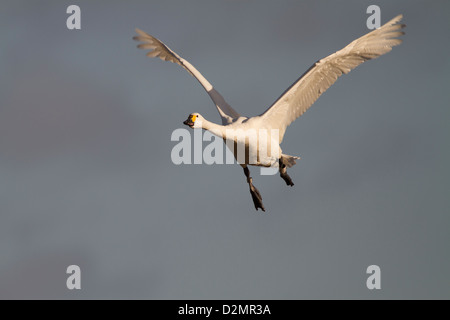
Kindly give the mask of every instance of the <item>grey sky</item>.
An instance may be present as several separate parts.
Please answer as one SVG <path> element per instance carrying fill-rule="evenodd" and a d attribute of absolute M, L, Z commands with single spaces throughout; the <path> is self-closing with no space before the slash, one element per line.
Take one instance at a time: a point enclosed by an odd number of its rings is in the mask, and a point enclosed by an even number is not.
<path fill-rule="evenodd" d="M 255 212 L 241 167 L 234 165 L 173 165 L 170 159 L 172 130 L 180 127 L 190 112 L 199 112 L 214 123 L 221 120 L 200 84 L 179 66 L 147 58 L 132 39 L 136 26 L 160 39 L 199 69 L 235 109 L 248 117 L 262 112 L 317 59 L 327 56 L 367 32 L 365 10 L 374 1 L 229 1 L 76 1 L 82 12 L 82 30 L 69 32 L 66 27 L 68 1 L 1 1 L 0 33 L 0 157 L 0 298 L 298 299 L 313 298 L 450 298 L 450 257 L 449 138 L 450 6 L 448 1 L 378 1 L 383 23 L 402 12 L 406 25 L 404 43 L 383 57 L 366 63 L 340 79 L 302 117 L 289 127 L 282 146 L 285 153 L 303 157 L 289 172 L 296 186 L 289 188 L 279 176 L 258 176 L 256 167 L 250 170 L 263 197 L 267 213 Z M 67 265 L 78 264 L 82 271 L 82 290 L 75 292 L 65 289 Z M 373 264 L 381 266 L 382 290 L 370 292 L 366 287 L 366 267 Z"/>

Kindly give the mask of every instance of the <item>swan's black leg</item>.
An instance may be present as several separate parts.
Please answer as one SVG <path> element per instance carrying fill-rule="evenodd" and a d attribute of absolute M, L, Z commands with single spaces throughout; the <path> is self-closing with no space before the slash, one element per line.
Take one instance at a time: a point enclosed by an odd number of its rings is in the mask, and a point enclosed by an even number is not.
<path fill-rule="evenodd" d="M 243 166 L 244 172 L 247 178 L 247 181 L 249 185 L 250 191 L 254 204 L 256 211 L 259 207 L 262 211 L 266 212 L 262 202 L 262 198 L 260 193 L 257 188 L 253 185 L 252 180 L 251 176 L 250 178 L 250 173 L 248 168 L 245 164 L 245 166 Z"/>
<path fill-rule="evenodd" d="M 286 165 L 282 163 L 281 158 L 279 161 L 279 170 L 281 178 L 285 181 L 288 186 L 294 186 L 294 183 L 293 183 L 291 178 L 290 177 L 287 173 Z"/>

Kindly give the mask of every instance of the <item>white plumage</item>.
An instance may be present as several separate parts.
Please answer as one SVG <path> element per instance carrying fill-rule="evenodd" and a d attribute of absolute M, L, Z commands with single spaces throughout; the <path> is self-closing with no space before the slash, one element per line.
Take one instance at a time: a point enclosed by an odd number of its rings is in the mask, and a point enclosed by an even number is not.
<path fill-rule="evenodd" d="M 141 42 L 137 48 L 152 50 L 146 56 L 153 57 L 158 57 L 165 61 L 170 61 L 181 66 L 197 79 L 207 92 L 215 104 L 222 119 L 222 126 L 206 120 L 199 113 L 192 113 L 184 123 L 193 128 L 201 128 L 207 130 L 220 137 L 234 140 L 235 146 L 231 148 L 235 155 L 240 146 L 245 147 L 245 159 L 239 157 L 238 161 L 244 169 L 256 210 L 260 208 L 265 211 L 260 193 L 253 185 L 247 165 L 268 166 L 279 165 L 280 176 L 284 179 L 287 185 L 294 186 L 286 171 L 286 167 L 292 167 L 298 157 L 283 154 L 279 145 L 282 141 L 287 127 L 307 110 L 342 74 L 346 74 L 365 61 L 376 58 L 392 50 L 392 48 L 402 42 L 398 37 L 405 33 L 400 30 L 406 26 L 399 23 L 403 15 L 399 15 L 379 28 L 355 40 L 342 49 L 316 62 L 295 82 L 261 115 L 248 118 L 242 116 L 234 110 L 204 77 L 198 70 L 159 40 L 141 30 L 135 29 L 138 34 L 134 39 Z M 265 139 L 268 152 L 261 152 L 260 139 Z M 249 139 L 245 132 L 257 132 L 256 140 Z M 234 137 L 230 138 L 230 132 L 234 133 Z M 251 163 L 249 159 L 256 159 Z"/>

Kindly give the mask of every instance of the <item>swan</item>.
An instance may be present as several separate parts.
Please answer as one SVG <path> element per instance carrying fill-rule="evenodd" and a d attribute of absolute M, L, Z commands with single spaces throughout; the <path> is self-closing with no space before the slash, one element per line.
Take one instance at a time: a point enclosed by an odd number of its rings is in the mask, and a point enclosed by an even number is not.
<path fill-rule="evenodd" d="M 168 61 L 178 64 L 198 80 L 213 101 L 222 120 L 221 125 L 208 121 L 199 112 L 191 113 L 183 123 L 191 128 L 208 130 L 215 135 L 225 140 L 234 142 L 234 147 L 227 144 L 244 171 L 253 201 L 255 209 L 265 211 L 260 192 L 253 184 L 248 165 L 268 167 L 277 166 L 281 177 L 289 187 L 294 185 L 286 170 L 294 165 L 299 157 L 283 154 L 280 147 L 287 127 L 307 110 L 342 74 L 346 74 L 364 62 L 378 57 L 390 51 L 402 42 L 398 37 L 405 33 L 400 30 L 406 26 L 399 23 L 403 15 L 399 15 L 382 26 L 355 40 L 342 49 L 316 62 L 279 97 L 268 109 L 258 116 L 248 118 L 241 115 L 233 109 L 197 69 L 158 39 L 139 29 L 135 29 L 138 35 L 132 39 L 142 42 L 136 46 L 141 49 L 151 50 L 145 55 L 149 57 L 158 57 L 164 61 Z M 247 132 L 252 129 L 257 132 L 257 139 L 266 141 L 266 150 L 261 151 L 260 145 L 241 132 Z M 240 145 L 245 147 L 245 158 L 238 159 L 237 151 Z M 257 160 L 253 162 L 249 161 L 250 156 Z"/>

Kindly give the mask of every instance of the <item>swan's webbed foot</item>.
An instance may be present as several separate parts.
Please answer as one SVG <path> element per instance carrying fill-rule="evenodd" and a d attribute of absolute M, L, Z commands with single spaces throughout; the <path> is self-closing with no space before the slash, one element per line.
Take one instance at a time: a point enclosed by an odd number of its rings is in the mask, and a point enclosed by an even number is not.
<path fill-rule="evenodd" d="M 262 202 L 262 197 L 259 191 L 252 183 L 252 178 L 248 178 L 249 182 L 250 191 L 254 204 L 256 210 L 260 209 L 259 208 L 264 212 L 266 211 Z"/>
<path fill-rule="evenodd" d="M 243 166 L 245 175 L 246 175 L 248 184 L 249 184 L 250 191 L 254 205 L 256 210 L 260 209 L 265 212 L 265 209 L 262 202 L 262 197 L 258 189 L 253 185 L 249 170 L 247 166 Z"/>
<path fill-rule="evenodd" d="M 286 165 L 284 164 L 280 161 L 280 168 L 279 166 L 280 177 L 285 181 L 288 186 L 294 186 L 294 184 L 292 180 L 288 174 L 287 173 Z"/>
<path fill-rule="evenodd" d="M 282 174 L 281 172 L 280 174 L 281 178 L 283 178 L 287 185 L 290 186 L 294 186 L 294 184 L 292 180 L 288 174 L 286 173 Z"/>

